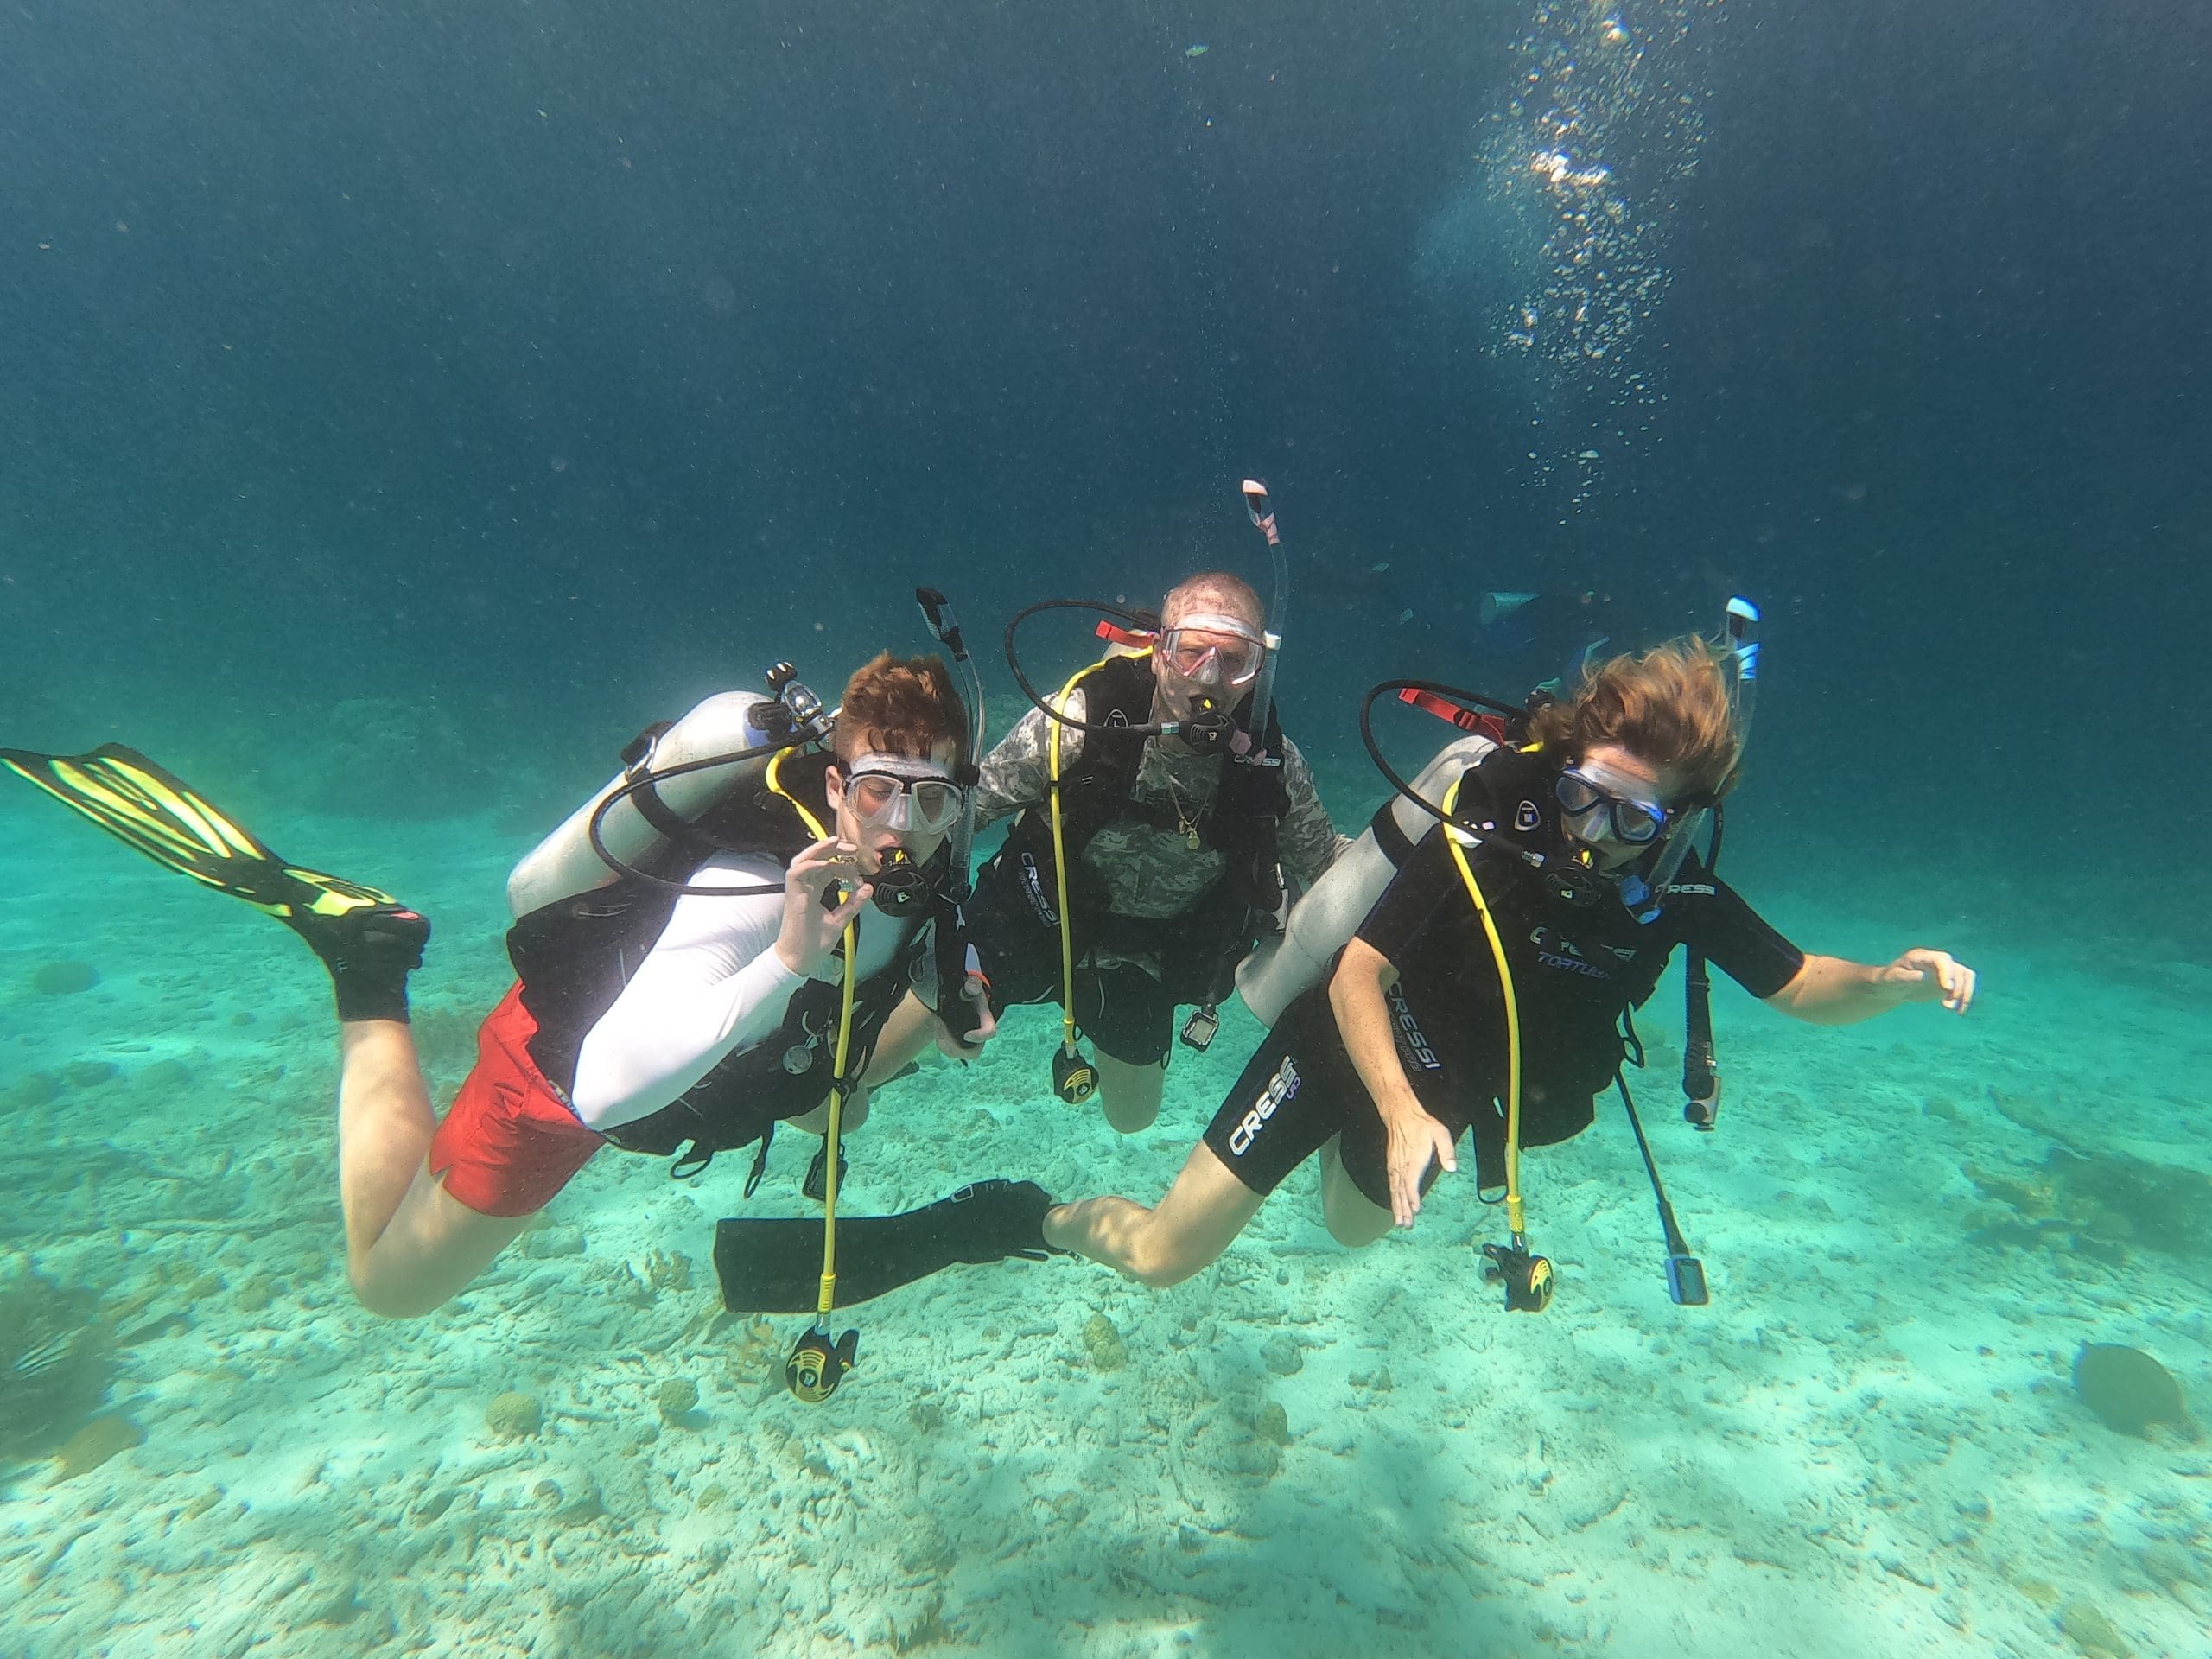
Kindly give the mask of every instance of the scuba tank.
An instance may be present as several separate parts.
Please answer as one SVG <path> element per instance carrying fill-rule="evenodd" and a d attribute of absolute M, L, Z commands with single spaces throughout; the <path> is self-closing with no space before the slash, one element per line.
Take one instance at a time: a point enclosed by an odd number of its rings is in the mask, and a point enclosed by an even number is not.
<path fill-rule="evenodd" d="M 511 913 L 518 918 L 556 901 L 613 885 L 626 868 L 649 861 L 684 836 L 689 824 L 739 790 L 763 788 L 769 760 L 789 747 L 810 753 L 828 747 L 830 716 L 788 664 L 779 664 L 766 672 L 770 695 L 733 690 L 708 696 L 678 721 L 649 727 L 621 753 L 625 767 L 517 864 L 506 884 Z"/>
<path fill-rule="evenodd" d="M 1236 969 L 1236 988 L 1250 1013 L 1271 1027 L 1291 1001 L 1319 982 L 1338 952 L 1357 929 L 1396 873 L 1399 862 L 1434 823 L 1422 806 L 1395 792 L 1366 830 L 1292 906 L 1282 934 L 1265 939 Z M 1427 799 L 1438 799 L 1454 779 L 1498 747 L 1490 736 L 1471 733 L 1452 741 L 1436 754 L 1414 780 L 1414 789 Z"/>

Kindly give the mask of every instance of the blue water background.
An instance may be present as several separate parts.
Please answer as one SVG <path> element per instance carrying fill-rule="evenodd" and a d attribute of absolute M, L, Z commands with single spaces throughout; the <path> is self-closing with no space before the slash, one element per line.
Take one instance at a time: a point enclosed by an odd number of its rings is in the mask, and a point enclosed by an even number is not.
<path fill-rule="evenodd" d="M 1060 592 L 1144 602 L 1198 564 L 1268 573 L 1235 487 L 1249 473 L 1271 483 L 1294 564 L 1281 697 L 1346 828 L 1379 798 L 1356 739 L 1356 694 L 1384 674 L 1426 674 L 1500 692 L 1475 613 L 1484 589 L 1601 588 L 1644 639 L 1709 623 L 1733 590 L 1766 607 L 1769 664 L 1729 867 L 1811 946 L 1875 957 L 1917 941 L 2002 953 L 2048 1038 L 2087 1004 L 2141 1014 L 2139 1050 L 2080 1048 L 2062 1100 L 2184 1143 L 2211 941 L 2193 855 L 2212 804 L 2202 642 L 2212 605 L 2206 69 L 2196 32 L 2171 6 L 1649 5 L 1618 15 L 1651 55 L 1597 150 L 1639 217 L 1614 257 L 1658 282 L 1618 351 L 1572 371 L 1500 344 L 1544 262 L 1538 200 L 1505 188 L 1532 67 L 1590 53 L 1599 13 L 1515 6 L 734 7 L 143 5 L 100 0 L 0 16 L 0 743 L 69 752 L 120 739 L 166 760 L 296 855 L 427 897 L 442 925 L 441 1007 L 496 995 L 499 872 L 603 776 L 633 730 L 790 656 L 825 687 L 879 645 L 919 648 L 911 588 L 943 587 L 987 642 L 1018 602 Z M 117 881 L 127 859 L 23 791 L 0 799 L 19 895 L 0 944 L 11 984 L 48 959 L 97 960 L 106 1030 L 132 1030 L 134 998 L 255 1001 L 257 981 L 195 986 L 184 936 L 214 901 Z M 1838 1039 L 1835 1087 L 1910 1084 L 1915 1054 L 1961 1040 L 1929 1019 Z M 1181 1152 L 1055 1148 L 1059 1186 L 1100 1171 L 1147 1198 Z M 54 1066 L 79 1014 L 18 994 L 6 1008 L 21 1065 Z M 1169 1092 L 1185 1139 L 1212 1107 L 1195 1072 Z M 1045 627 L 1042 665 L 1073 664 L 1081 638 Z M 1019 708 L 986 652 L 995 713 Z M 284 1141 L 325 1154 L 321 1118 Z"/>

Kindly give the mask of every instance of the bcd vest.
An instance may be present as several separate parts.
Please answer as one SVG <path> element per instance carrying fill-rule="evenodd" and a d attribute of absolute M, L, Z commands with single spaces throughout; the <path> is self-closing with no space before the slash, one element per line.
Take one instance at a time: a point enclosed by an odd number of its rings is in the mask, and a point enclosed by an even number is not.
<path fill-rule="evenodd" d="M 1271 924 L 1284 896 L 1279 867 L 1279 829 L 1289 804 L 1281 765 L 1249 764 L 1224 754 L 1221 779 L 1196 828 L 1203 844 L 1224 856 L 1225 870 L 1215 887 L 1188 912 L 1168 919 L 1138 918 L 1114 912 L 1105 884 L 1082 856 L 1090 842 L 1109 823 L 1143 823 L 1171 835 L 1180 829 L 1176 816 L 1163 804 L 1138 801 L 1134 794 L 1147 738 L 1095 729 L 1084 731 L 1081 753 L 1061 778 L 1062 838 L 1067 855 L 1070 918 L 1077 955 L 1101 946 L 1125 953 L 1198 947 L 1210 990 L 1225 991 L 1226 975 Z M 1154 678 L 1147 659 L 1115 657 L 1083 679 L 1086 725 L 1134 726 L 1150 722 Z M 983 877 L 985 881 L 1041 880 L 1044 892 L 1053 891 L 1054 865 L 1050 803 L 1025 808 Z M 1281 729 L 1270 713 L 1262 753 L 1279 762 L 1284 748 Z M 1232 717 L 1243 717 L 1249 703 L 1240 703 Z"/>
<path fill-rule="evenodd" d="M 626 876 L 611 886 L 561 899 L 518 920 L 506 936 L 509 957 L 521 981 L 521 1001 L 537 1025 L 526 1046 L 543 1076 L 565 1091 L 572 1086 L 582 1043 L 614 1001 L 664 931 L 679 895 L 653 883 Z M 747 1146 L 770 1132 L 776 1122 L 812 1111 L 830 1096 L 842 1000 L 842 982 L 808 979 L 792 992 L 780 1027 L 758 1042 L 731 1054 L 677 1099 L 652 1114 L 601 1133 L 622 1149 L 667 1156 L 690 1142 L 701 1154 Z M 681 849 L 663 849 L 651 874 L 686 882 L 715 851 L 761 855 L 785 863 L 814 840 L 790 802 L 763 785 L 721 802 L 696 822 L 702 837 Z M 903 997 L 925 940 L 918 923 L 889 964 L 856 985 L 848 1076 L 862 1072 L 885 1020 Z M 827 756 L 797 756 L 782 767 L 783 784 L 825 823 L 830 816 L 823 788 Z M 964 957 L 964 938 L 957 904 L 944 897 L 931 906 L 942 976 L 947 947 Z M 960 979 L 939 980 L 956 996 Z"/>

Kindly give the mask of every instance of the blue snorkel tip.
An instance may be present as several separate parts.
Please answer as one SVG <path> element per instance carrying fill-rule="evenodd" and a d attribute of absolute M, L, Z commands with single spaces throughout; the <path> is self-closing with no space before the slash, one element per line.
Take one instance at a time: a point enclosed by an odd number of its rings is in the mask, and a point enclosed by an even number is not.
<path fill-rule="evenodd" d="M 1630 874 L 1618 884 L 1618 890 L 1623 905 L 1639 924 L 1648 925 L 1656 919 L 1662 912 L 1662 902 L 1649 883 L 1640 874 Z"/>

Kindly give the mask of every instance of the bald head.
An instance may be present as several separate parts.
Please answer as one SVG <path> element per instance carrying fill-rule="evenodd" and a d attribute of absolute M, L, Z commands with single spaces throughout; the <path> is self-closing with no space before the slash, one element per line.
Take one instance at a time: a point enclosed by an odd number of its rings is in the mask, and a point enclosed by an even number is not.
<path fill-rule="evenodd" d="M 1243 579 L 1228 572 L 1212 571 L 1193 575 L 1173 588 L 1163 601 L 1161 610 L 1163 627 L 1173 627 L 1185 615 L 1205 613 L 1231 616 L 1247 623 L 1256 632 L 1265 628 L 1266 609 L 1256 591 Z"/>

